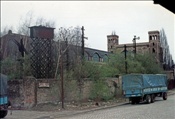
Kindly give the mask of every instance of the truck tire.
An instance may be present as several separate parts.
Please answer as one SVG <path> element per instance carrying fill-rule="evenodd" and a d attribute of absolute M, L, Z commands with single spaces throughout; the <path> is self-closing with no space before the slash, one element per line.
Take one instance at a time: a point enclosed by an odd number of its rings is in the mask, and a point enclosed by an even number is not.
<path fill-rule="evenodd" d="M 134 98 L 131 99 L 131 104 L 135 104 L 136 102 Z"/>
<path fill-rule="evenodd" d="M 136 100 L 136 104 L 139 104 L 140 102 L 140 98 L 137 98 Z"/>
<path fill-rule="evenodd" d="M 167 100 L 167 92 L 165 92 L 161 95 L 163 96 L 163 100 Z"/>
<path fill-rule="evenodd" d="M 0 110 L 0 118 L 3 118 L 7 115 L 8 111 L 6 110 Z"/>
<path fill-rule="evenodd" d="M 151 102 L 151 96 L 150 95 L 146 95 L 146 100 L 147 104 L 150 104 Z"/>
<path fill-rule="evenodd" d="M 151 103 L 154 103 L 155 101 L 155 95 L 153 93 L 151 96 Z"/>

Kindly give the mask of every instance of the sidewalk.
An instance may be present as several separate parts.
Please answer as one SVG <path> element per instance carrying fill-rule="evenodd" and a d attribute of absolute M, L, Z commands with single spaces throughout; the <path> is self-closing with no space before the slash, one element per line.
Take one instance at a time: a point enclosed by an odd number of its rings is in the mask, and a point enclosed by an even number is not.
<path fill-rule="evenodd" d="M 113 105 L 107 106 L 101 106 L 89 109 L 77 110 L 67 110 L 61 109 L 63 110 L 52 112 L 48 112 L 50 113 L 48 114 L 53 116 L 48 116 L 47 119 L 57 119 L 69 117 L 75 115 L 82 114 L 95 111 L 97 110 L 101 110 L 111 108 L 122 105 L 130 102 L 128 101 L 130 100 L 125 100 L 127 101 L 120 102 Z M 36 118 L 39 119 L 46 119 L 43 117 L 39 117 L 41 118 Z"/>
<path fill-rule="evenodd" d="M 68 116 L 75 115 L 79 114 L 86 113 L 93 111 L 104 109 L 115 107 L 123 104 L 129 103 L 129 102 L 127 99 L 126 101 L 114 104 L 115 105 L 107 106 L 103 106 L 90 109 L 80 110 L 71 110 L 73 111 L 69 110 L 70 111 L 66 110 L 63 110 L 57 113 L 58 114 L 53 117 L 59 118 Z M 168 90 L 168 96 L 173 95 L 175 94 L 175 89 L 171 90 Z"/>
<path fill-rule="evenodd" d="M 175 94 L 175 89 L 171 89 L 173 90 L 168 90 L 168 95 L 172 95 Z"/>

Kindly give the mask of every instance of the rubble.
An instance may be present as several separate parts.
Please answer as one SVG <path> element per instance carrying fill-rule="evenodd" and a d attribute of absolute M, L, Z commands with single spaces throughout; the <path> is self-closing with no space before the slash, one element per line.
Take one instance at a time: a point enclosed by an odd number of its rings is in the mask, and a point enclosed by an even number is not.
<path fill-rule="evenodd" d="M 105 107 L 115 105 L 116 103 L 125 102 L 126 102 L 126 99 L 122 98 L 118 99 L 115 99 L 107 101 L 97 101 L 99 102 L 95 101 L 79 102 L 71 101 L 73 102 L 65 102 L 64 104 L 64 108 L 63 110 L 61 102 L 56 104 L 57 103 L 53 104 L 55 103 L 49 103 L 39 104 L 31 108 L 30 109 L 30 110 L 41 111 L 55 111 L 70 110 L 84 110 L 96 108 L 101 107 Z"/>

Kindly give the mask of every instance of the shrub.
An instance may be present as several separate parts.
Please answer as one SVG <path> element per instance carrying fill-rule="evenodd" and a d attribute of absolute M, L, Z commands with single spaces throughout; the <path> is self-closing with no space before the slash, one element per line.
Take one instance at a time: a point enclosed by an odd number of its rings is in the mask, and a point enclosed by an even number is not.
<path fill-rule="evenodd" d="M 90 93 L 90 98 L 97 101 L 103 100 L 106 101 L 112 98 L 113 96 L 110 91 L 110 89 L 105 81 L 101 79 L 102 80 L 95 80 L 92 86 L 91 95 Z"/>

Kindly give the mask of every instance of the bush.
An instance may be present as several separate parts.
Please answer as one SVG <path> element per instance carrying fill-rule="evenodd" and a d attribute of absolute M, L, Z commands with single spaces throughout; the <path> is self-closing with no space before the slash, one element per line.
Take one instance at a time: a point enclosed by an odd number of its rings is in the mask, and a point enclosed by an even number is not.
<path fill-rule="evenodd" d="M 92 86 L 92 89 L 90 95 L 90 99 L 98 101 L 102 100 L 106 101 L 111 99 L 113 96 L 110 91 L 110 89 L 105 81 L 101 79 L 102 80 L 95 80 Z"/>
<path fill-rule="evenodd" d="M 21 74 L 20 70 L 20 66 L 19 62 L 16 61 L 11 59 L 9 57 L 7 58 L 3 60 L 2 59 L 0 66 L 1 64 L 1 73 L 2 73 L 6 75 L 11 79 L 18 78 L 20 78 L 20 72 Z"/>
<path fill-rule="evenodd" d="M 136 57 L 132 56 L 134 55 L 130 53 L 131 54 L 127 54 L 127 60 L 126 58 L 127 64 L 127 73 L 135 73 L 152 74 L 156 74 L 163 73 L 163 68 L 159 65 L 161 64 L 157 62 L 154 55 L 146 54 L 136 54 Z M 114 54 L 110 56 L 109 66 L 112 68 L 116 68 L 117 70 L 115 71 L 119 74 L 124 74 L 126 73 L 125 66 L 125 61 L 124 54 L 120 53 L 116 54 Z"/>
<path fill-rule="evenodd" d="M 8 58 L 2 60 L 0 65 L 1 67 L 1 73 L 2 73 L 9 76 L 10 79 L 19 79 L 23 77 L 23 76 L 27 76 L 31 75 L 30 59 L 29 56 L 24 57 L 26 58 L 22 58 L 18 60 L 15 60 L 9 57 L 6 57 Z"/>

